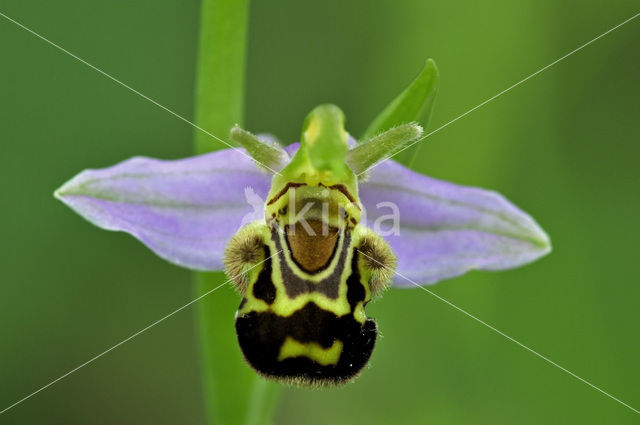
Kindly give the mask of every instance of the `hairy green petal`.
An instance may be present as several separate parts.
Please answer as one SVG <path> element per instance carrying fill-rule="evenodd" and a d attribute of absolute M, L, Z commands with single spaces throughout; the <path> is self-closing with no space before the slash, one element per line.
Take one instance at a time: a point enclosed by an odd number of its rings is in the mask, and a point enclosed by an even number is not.
<path fill-rule="evenodd" d="M 289 158 L 285 151 L 277 145 L 269 143 L 265 140 L 261 140 L 254 135 L 236 125 L 230 132 L 230 139 L 236 142 L 246 149 L 247 153 L 255 160 L 258 166 L 272 173 L 281 170 L 286 164 Z"/>
<path fill-rule="evenodd" d="M 355 174 L 360 175 L 380 161 L 391 156 L 413 141 L 420 137 L 423 132 L 422 127 L 416 123 L 408 123 L 391 129 L 369 140 L 355 146 L 347 152 L 346 162 Z"/>

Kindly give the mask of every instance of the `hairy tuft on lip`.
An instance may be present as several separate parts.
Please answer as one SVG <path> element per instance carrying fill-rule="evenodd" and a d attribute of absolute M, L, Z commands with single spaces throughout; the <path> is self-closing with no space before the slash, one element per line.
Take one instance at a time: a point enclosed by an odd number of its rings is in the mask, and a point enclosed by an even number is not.
<path fill-rule="evenodd" d="M 366 228 L 361 238 L 359 250 L 366 265 L 366 269 L 371 271 L 370 287 L 372 300 L 378 297 L 388 288 L 394 277 L 397 264 L 397 258 L 386 241 L 379 237 L 370 229 Z"/>
<path fill-rule="evenodd" d="M 265 259 L 265 254 L 264 243 L 260 235 L 254 231 L 255 224 L 250 223 L 239 230 L 231 239 L 225 250 L 223 261 L 228 278 L 232 280 L 237 291 L 244 296 L 249 280 L 246 272 L 254 266 Z"/>

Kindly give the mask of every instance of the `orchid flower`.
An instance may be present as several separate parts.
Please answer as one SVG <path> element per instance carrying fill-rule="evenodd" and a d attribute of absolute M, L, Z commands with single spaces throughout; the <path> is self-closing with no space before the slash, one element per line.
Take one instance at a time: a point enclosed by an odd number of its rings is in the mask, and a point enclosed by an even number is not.
<path fill-rule="evenodd" d="M 502 270 L 529 263 L 551 251 L 549 238 L 534 219 L 497 193 L 479 188 L 461 186 L 420 174 L 388 158 L 421 138 L 423 128 L 412 120 L 430 112 L 434 96 L 433 67 L 429 62 L 422 74 L 376 119 L 362 140 L 356 141 L 344 129 L 344 114 L 334 105 L 322 105 L 314 109 L 305 121 L 300 142 L 284 147 L 270 137 L 255 135 L 234 126 L 229 138 L 242 146 L 177 160 L 134 157 L 108 168 L 81 172 L 57 190 L 54 195 L 93 224 L 107 230 L 128 232 L 168 262 L 198 271 L 225 270 L 243 298 L 235 323 L 239 341 L 247 362 L 262 375 L 282 381 L 314 385 L 339 384 L 353 379 L 367 362 L 376 340 L 376 324 L 364 314 L 364 306 L 389 286 L 409 288 L 459 276 L 471 270 Z"/>

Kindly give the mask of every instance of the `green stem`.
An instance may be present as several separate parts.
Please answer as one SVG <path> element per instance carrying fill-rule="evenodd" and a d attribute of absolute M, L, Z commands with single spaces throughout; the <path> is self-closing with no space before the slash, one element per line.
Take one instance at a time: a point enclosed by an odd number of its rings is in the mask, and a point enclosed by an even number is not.
<path fill-rule="evenodd" d="M 252 393 L 249 399 L 249 404 L 245 421 L 245 425 L 269 425 L 275 409 L 276 403 L 280 388 L 274 383 L 261 378 L 260 378 L 255 381 Z"/>
<path fill-rule="evenodd" d="M 234 124 L 242 125 L 244 105 L 244 89 L 246 54 L 246 38 L 248 22 L 248 12 L 249 0 L 202 0 L 197 71 L 195 93 L 195 120 L 198 125 L 216 136 L 226 140 L 230 130 Z M 202 153 L 227 147 L 201 131 L 195 130 L 195 153 Z"/>
<path fill-rule="evenodd" d="M 202 355 L 201 359 L 207 422 L 212 425 L 222 424 L 227 425 L 245 424 L 258 425 L 268 424 L 274 409 L 277 390 L 275 384 L 261 380 L 244 362 L 236 341 L 233 322 L 234 313 L 240 300 L 228 286 L 199 301 L 197 317 Z M 249 0 L 202 0 L 200 32 L 195 97 L 195 120 L 197 125 L 227 142 L 230 128 L 235 124 L 242 124 L 243 119 L 246 46 Z M 200 295 L 227 280 L 223 273 L 195 273 L 196 294 Z M 227 147 L 198 129 L 195 133 L 195 152 L 199 154 Z"/>

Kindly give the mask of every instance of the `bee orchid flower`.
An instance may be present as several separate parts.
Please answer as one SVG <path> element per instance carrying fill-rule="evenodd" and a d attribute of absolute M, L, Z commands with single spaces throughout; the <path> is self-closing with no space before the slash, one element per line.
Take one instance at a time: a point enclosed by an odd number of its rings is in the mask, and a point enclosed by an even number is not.
<path fill-rule="evenodd" d="M 174 161 L 135 157 L 108 168 L 81 172 L 56 191 L 54 195 L 99 228 L 130 233 L 165 260 L 190 269 L 210 271 L 226 269 L 246 301 L 241 308 L 261 316 L 274 306 L 280 289 L 289 294 L 265 332 L 291 328 L 298 338 L 282 333 L 270 364 L 261 364 L 261 355 L 271 343 L 258 347 L 256 335 L 239 335 L 246 358 L 262 374 L 295 382 L 309 380 L 315 374 L 333 383 L 352 378 L 367 362 L 375 340 L 375 325 L 364 319 L 364 304 L 389 284 L 398 287 L 414 287 L 413 282 L 427 285 L 474 270 L 500 270 L 527 264 L 550 251 L 549 237 L 529 215 L 495 192 L 452 184 L 417 173 L 392 160 L 383 160 L 387 154 L 421 136 L 421 128 L 414 124 L 402 125 L 361 144 L 349 139 L 341 126 L 341 113 L 336 107 L 324 105 L 313 111 L 305 127 L 302 144 L 282 148 L 268 139 L 258 138 L 236 127 L 230 135 L 246 149 L 228 149 Z M 304 305 L 319 306 L 318 311 L 302 311 L 307 323 L 331 308 L 328 300 L 340 300 L 341 285 L 359 266 L 361 275 L 369 275 L 353 308 L 336 308 L 330 317 L 359 316 L 361 320 L 335 324 L 336 335 L 303 335 L 281 319 Z M 338 280 L 329 284 L 324 300 L 312 291 L 301 295 L 283 283 L 325 274 L 334 270 Z M 276 261 L 284 276 L 249 292 L 246 288 L 261 281 L 261 270 L 275 270 Z M 345 245 L 348 238 L 359 239 L 357 249 L 364 253 L 358 266 Z M 327 205 L 323 219 L 322 208 L 300 206 L 297 215 L 290 206 L 306 200 L 321 200 Z M 337 346 L 334 341 L 348 342 L 349 338 L 339 333 L 351 327 L 362 341 L 351 340 L 353 347 Z M 314 365 L 276 367 L 282 358 L 307 360 Z M 346 370 L 341 370 L 336 351 L 343 354 Z M 296 215 L 308 222 L 308 230 L 297 224 Z M 269 268 L 250 268 L 266 260 Z M 298 237 L 287 234 L 287 229 L 297 230 Z M 327 234 L 321 235 L 321 224 L 327 226 Z M 271 237 L 271 228 L 275 233 L 286 237 Z M 318 377 L 311 384 L 323 384 Z"/>
<path fill-rule="evenodd" d="M 388 158 L 422 137 L 422 127 L 409 121 L 357 142 L 346 133 L 344 113 L 334 105 L 319 105 L 304 121 L 300 143 L 282 147 L 270 138 L 260 137 L 234 126 L 229 138 L 242 146 L 175 161 L 135 157 L 108 168 L 81 172 L 56 191 L 54 195 L 99 228 L 130 233 L 165 260 L 190 269 L 206 271 L 225 270 L 242 298 L 235 322 L 238 341 L 247 362 L 262 376 L 289 383 L 316 386 L 339 384 L 352 380 L 368 362 L 377 338 L 377 324 L 365 315 L 365 305 L 390 286 L 407 287 L 431 284 L 475 270 L 502 270 L 528 263 L 550 252 L 550 240 L 535 220 L 496 192 L 449 183 L 420 174 Z"/>

